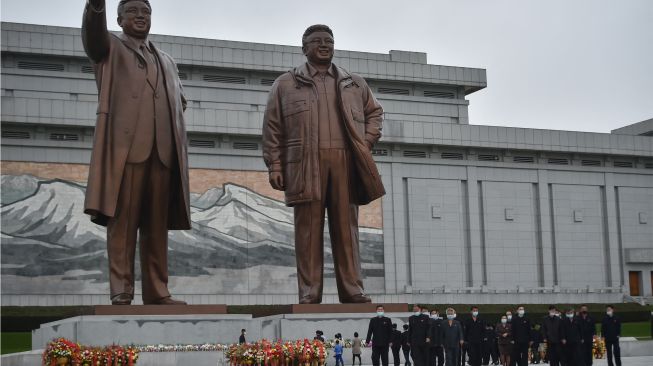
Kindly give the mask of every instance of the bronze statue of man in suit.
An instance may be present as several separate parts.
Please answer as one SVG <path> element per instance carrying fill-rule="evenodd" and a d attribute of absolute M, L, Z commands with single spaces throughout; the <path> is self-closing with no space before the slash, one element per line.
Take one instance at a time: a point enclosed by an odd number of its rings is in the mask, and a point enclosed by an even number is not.
<path fill-rule="evenodd" d="M 313 25 L 306 30 L 302 38 L 303 52 L 307 59 L 306 63 L 280 76 L 274 83 L 268 99 L 263 125 L 263 158 L 269 170 L 269 180 L 274 189 L 284 191 L 286 204 L 294 207 L 295 243 L 298 278 L 299 303 L 321 303 L 323 292 L 323 250 L 324 210 L 328 212 L 329 226 L 339 298 L 341 303 L 364 303 L 372 301 L 364 292 L 359 250 L 358 225 L 358 206 L 366 204 L 384 195 L 385 191 L 371 153 L 372 147 L 381 137 L 383 111 L 364 79 L 333 64 L 334 40 L 332 29 L 325 25 Z"/>
<path fill-rule="evenodd" d="M 178 230 L 190 229 L 190 217 L 186 136 L 183 113 L 186 104 L 176 64 L 170 56 L 160 51 L 148 38 L 151 22 L 151 6 L 148 0 L 120 0 L 118 7 L 118 23 L 124 31 L 117 36 L 107 31 L 105 7 L 105 0 L 87 0 L 83 18 L 82 35 L 84 48 L 94 67 L 99 95 L 96 126 L 85 203 L 85 213 L 89 214 L 93 222 L 107 227 L 107 239 L 112 305 L 130 305 L 134 295 L 134 262 L 137 234 L 139 238 L 142 281 L 142 298 L 144 304 L 186 304 L 172 298 L 168 290 L 167 229 Z"/>

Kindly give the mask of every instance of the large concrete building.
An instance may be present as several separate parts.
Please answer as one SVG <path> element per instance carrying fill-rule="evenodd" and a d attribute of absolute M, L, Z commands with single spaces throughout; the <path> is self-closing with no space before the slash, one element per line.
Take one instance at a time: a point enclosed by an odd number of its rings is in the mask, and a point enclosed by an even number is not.
<path fill-rule="evenodd" d="M 366 78 L 385 110 L 384 136 L 374 152 L 388 194 L 361 211 L 362 257 L 367 289 L 375 301 L 441 303 L 621 302 L 627 296 L 653 296 L 653 119 L 618 129 L 610 134 L 476 125 L 469 122 L 467 95 L 486 87 L 486 70 L 428 64 L 425 53 L 390 50 L 389 54 L 337 51 L 335 62 Z M 296 286 L 291 212 L 269 186 L 261 155 L 260 136 L 263 113 L 270 85 L 278 75 L 305 61 L 299 47 L 158 35 L 150 39 L 176 59 L 189 102 L 186 113 L 192 197 L 193 230 L 170 233 L 171 287 L 174 294 L 193 303 L 263 304 L 296 302 Z M 2 22 L 2 305 L 55 305 L 108 303 L 104 231 L 82 214 L 83 194 L 93 136 L 97 96 L 93 71 L 84 54 L 79 29 Z M 332 266 L 327 265 L 328 302 L 336 302 Z M 327 244 L 327 264 L 332 260 Z"/>

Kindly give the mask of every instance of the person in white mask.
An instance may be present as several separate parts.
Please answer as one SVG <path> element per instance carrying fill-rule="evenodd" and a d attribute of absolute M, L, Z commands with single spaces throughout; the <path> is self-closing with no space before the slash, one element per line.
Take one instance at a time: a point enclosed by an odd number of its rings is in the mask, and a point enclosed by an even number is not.
<path fill-rule="evenodd" d="M 457 366 L 460 350 L 464 343 L 464 338 L 462 325 L 456 319 L 455 321 L 456 315 L 454 308 L 447 308 L 446 312 L 447 318 L 440 327 L 442 328 L 441 335 L 446 361 L 445 366 Z"/>
<path fill-rule="evenodd" d="M 392 345 L 392 321 L 387 317 L 385 317 L 383 304 L 376 307 L 376 313 L 374 317 L 370 319 L 366 340 L 365 342 L 369 345 L 372 341 L 372 362 L 373 366 L 379 366 L 379 358 L 383 366 L 388 366 L 388 353 L 389 349 Z"/>
<path fill-rule="evenodd" d="M 613 305 L 606 305 L 606 314 L 602 321 L 601 328 L 601 334 L 604 339 L 607 353 L 608 366 L 621 366 L 620 347 L 619 340 L 621 333 L 621 321 L 614 311 L 615 310 Z M 652 313 L 652 320 L 653 318 L 653 311 Z M 614 363 L 612 362 L 614 357 Z"/>

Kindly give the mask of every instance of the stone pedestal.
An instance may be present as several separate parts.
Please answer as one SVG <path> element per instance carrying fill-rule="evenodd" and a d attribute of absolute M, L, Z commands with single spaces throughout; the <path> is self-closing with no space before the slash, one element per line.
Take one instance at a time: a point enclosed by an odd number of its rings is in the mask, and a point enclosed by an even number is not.
<path fill-rule="evenodd" d="M 377 305 L 383 305 L 385 313 L 400 313 L 409 311 L 408 304 L 405 303 L 395 304 L 362 303 L 363 304 L 295 304 L 291 305 L 291 314 L 313 314 L 336 313 L 364 313 L 371 314 L 375 313 Z"/>
<path fill-rule="evenodd" d="M 96 305 L 94 308 L 94 315 L 192 315 L 223 314 L 227 314 L 227 305 Z"/>

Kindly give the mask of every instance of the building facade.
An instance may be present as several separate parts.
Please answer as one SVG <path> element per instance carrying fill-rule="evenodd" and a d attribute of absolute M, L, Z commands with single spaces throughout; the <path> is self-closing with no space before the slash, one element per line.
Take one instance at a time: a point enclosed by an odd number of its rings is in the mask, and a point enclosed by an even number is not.
<path fill-rule="evenodd" d="M 474 125 L 469 122 L 467 95 L 486 87 L 486 70 L 428 64 L 424 53 L 397 51 L 381 54 L 337 50 L 334 62 L 366 78 L 385 110 L 384 136 L 373 152 L 388 194 L 361 209 L 361 252 L 367 292 L 378 302 L 467 303 L 530 303 L 619 302 L 626 296 L 653 296 L 653 119 L 606 133 L 596 133 Z M 176 60 L 188 100 L 187 119 L 193 230 L 169 233 L 171 292 L 192 303 L 284 304 L 297 302 L 292 211 L 283 205 L 281 195 L 270 188 L 261 155 L 261 125 L 268 92 L 276 76 L 305 61 L 300 47 L 156 35 L 150 39 Z M 97 92 L 92 68 L 83 51 L 79 29 L 2 22 L 2 305 L 57 305 L 109 303 L 104 229 L 91 223 L 81 211 L 94 131 Z M 329 244 L 325 245 L 327 293 L 325 302 L 337 302 Z"/>

